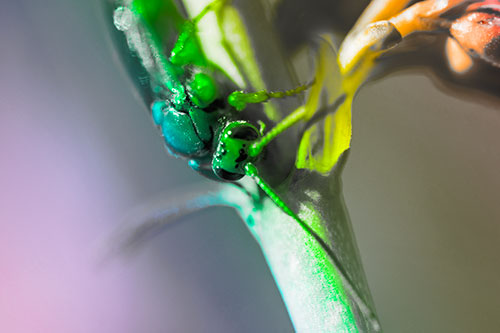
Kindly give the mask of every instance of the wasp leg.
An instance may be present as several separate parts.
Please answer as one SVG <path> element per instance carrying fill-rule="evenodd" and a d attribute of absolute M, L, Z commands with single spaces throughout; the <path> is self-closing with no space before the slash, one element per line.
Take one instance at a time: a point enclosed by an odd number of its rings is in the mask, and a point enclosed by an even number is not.
<path fill-rule="evenodd" d="M 170 61 L 174 64 L 182 66 L 185 65 L 195 65 L 203 67 L 207 65 L 207 59 L 206 59 L 196 36 L 196 27 L 199 22 L 205 15 L 211 11 L 217 11 L 224 7 L 230 0 L 215 0 L 215 1 L 206 6 L 199 14 L 190 21 L 186 21 L 182 27 L 178 38 L 171 52 Z"/>
<path fill-rule="evenodd" d="M 180 33 L 178 38 L 171 52 L 169 60 L 172 64 L 180 66 L 189 65 L 194 65 L 203 67 L 207 65 L 207 61 L 202 51 L 195 33 L 196 29 L 195 25 L 191 21 L 187 21 L 183 26 Z"/>

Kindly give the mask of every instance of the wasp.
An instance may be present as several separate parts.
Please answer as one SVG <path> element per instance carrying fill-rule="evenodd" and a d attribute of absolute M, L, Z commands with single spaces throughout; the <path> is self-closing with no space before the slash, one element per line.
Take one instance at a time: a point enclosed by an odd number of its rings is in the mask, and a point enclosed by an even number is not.
<path fill-rule="evenodd" d="M 266 127 L 265 122 L 259 119 L 256 123 L 242 118 L 242 112 L 252 106 L 261 104 L 273 99 L 299 95 L 313 85 L 315 81 L 289 90 L 277 91 L 260 90 L 253 92 L 243 92 L 230 80 L 224 72 L 208 61 L 202 49 L 197 33 L 197 26 L 201 19 L 210 12 L 225 5 L 228 0 L 216 0 L 204 8 L 197 16 L 190 20 L 185 20 L 175 12 L 176 6 L 167 1 L 158 1 L 134 0 L 126 2 L 114 10 L 114 24 L 117 29 L 124 32 L 129 48 L 136 54 L 147 74 L 143 81 L 147 81 L 153 101 L 150 106 L 151 116 L 163 136 L 166 148 L 172 155 L 186 159 L 190 167 L 204 176 L 218 181 L 235 182 L 246 176 L 252 177 L 260 188 L 270 197 L 272 201 L 310 233 L 310 228 L 291 210 L 272 188 L 259 174 L 259 165 L 262 161 L 267 145 L 281 133 L 305 118 L 305 114 L 310 112 L 304 108 L 300 108 L 279 122 L 270 130 L 264 133 Z M 170 23 L 174 25 L 178 19 L 179 32 L 167 56 L 162 45 L 166 36 L 161 36 L 150 28 L 156 24 L 155 18 L 161 10 L 170 11 Z M 163 31 L 169 27 L 162 26 Z"/>

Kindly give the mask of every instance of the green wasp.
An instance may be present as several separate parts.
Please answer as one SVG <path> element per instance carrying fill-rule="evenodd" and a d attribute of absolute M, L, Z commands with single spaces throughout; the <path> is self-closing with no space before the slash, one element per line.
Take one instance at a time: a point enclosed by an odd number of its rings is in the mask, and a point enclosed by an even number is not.
<path fill-rule="evenodd" d="M 275 221 L 262 213 L 270 212 L 269 208 L 278 216 L 293 224 L 289 231 L 299 229 L 300 237 L 287 237 L 291 244 L 298 240 L 301 246 L 307 245 L 306 257 L 324 262 L 326 267 L 336 267 L 318 274 L 315 267 L 313 276 L 322 280 L 328 274 L 334 284 L 344 282 L 350 296 L 357 302 L 362 300 L 345 270 L 328 237 L 316 230 L 319 217 L 306 206 L 289 206 L 282 197 L 275 186 L 291 184 L 299 178 L 312 172 L 320 178 L 329 173 L 349 146 L 350 138 L 350 107 L 354 93 L 346 94 L 340 78 L 333 40 L 324 34 L 315 53 L 314 71 L 307 70 L 305 81 L 310 83 L 282 91 L 269 91 L 252 79 L 251 60 L 230 52 L 244 45 L 245 32 L 231 40 L 230 32 L 214 44 L 215 48 L 225 48 L 225 52 L 245 73 L 243 80 L 236 80 L 219 61 L 210 61 L 201 35 L 208 30 L 202 26 L 215 12 L 215 19 L 229 16 L 237 11 L 227 0 L 184 0 L 185 8 L 176 6 L 170 0 L 121 0 L 114 10 L 114 26 L 124 33 L 128 53 L 135 54 L 140 64 L 135 66 L 133 76 L 142 91 L 155 123 L 160 129 L 167 148 L 171 154 L 187 159 L 189 166 L 206 177 L 236 184 L 220 190 L 195 191 L 169 201 L 169 208 L 163 199 L 153 215 L 133 219 L 118 234 L 112 250 L 120 253 L 133 250 L 151 235 L 179 217 L 208 206 L 227 205 L 237 208 L 252 230 L 258 233 L 260 217 L 279 227 L 279 218 Z M 269 110 L 269 100 L 279 99 L 280 104 L 286 104 L 285 97 L 305 95 L 299 106 L 288 109 L 293 111 L 283 118 Z M 374 317 L 368 307 L 358 305 L 368 319 Z M 238 31 L 237 20 L 232 15 L 231 30 Z M 241 87 L 255 87 L 253 92 L 240 91 Z M 347 309 L 345 314 L 352 319 L 352 311 Z M 179 14 L 179 8 L 186 10 L 185 15 Z M 330 292 L 334 294 L 340 289 L 333 287 Z M 280 229 L 280 234 L 285 235 L 288 231 Z M 134 64 L 127 63 L 129 71 Z M 306 76 L 313 72 L 313 79 Z M 280 71 L 277 65 L 272 71 Z M 254 181 L 245 181 L 244 176 Z M 243 53 L 250 53 L 247 47 Z"/>
<path fill-rule="evenodd" d="M 263 191 L 282 209 L 302 225 L 307 227 L 273 190 L 259 174 L 258 164 L 262 161 L 266 146 L 281 133 L 298 122 L 306 119 L 307 108 L 301 107 L 265 133 L 265 124 L 260 118 L 266 118 L 256 106 L 274 98 L 281 98 L 297 95 L 307 90 L 313 83 L 303 85 L 293 89 L 282 91 L 270 91 L 264 90 L 248 93 L 238 90 L 236 85 L 219 69 L 208 61 L 201 47 L 197 34 L 197 26 L 201 19 L 210 12 L 218 10 L 226 5 L 227 0 L 216 0 L 208 5 L 192 20 L 184 20 L 174 5 L 167 1 L 143 1 L 135 0 L 122 3 L 114 12 L 114 24 L 117 29 L 124 32 L 128 46 L 137 56 L 146 72 L 146 80 L 151 96 L 151 111 L 154 122 L 161 130 L 167 148 L 171 154 L 188 159 L 189 166 L 203 175 L 216 180 L 234 182 L 245 176 L 251 176 Z M 180 32 L 175 40 L 171 41 L 171 52 L 166 57 L 161 45 L 167 38 L 156 31 L 166 30 L 170 27 L 163 26 L 158 29 L 158 17 L 163 11 L 167 11 L 172 25 L 178 24 Z M 241 112 L 250 108 L 257 116 L 256 124 L 241 117 Z"/>

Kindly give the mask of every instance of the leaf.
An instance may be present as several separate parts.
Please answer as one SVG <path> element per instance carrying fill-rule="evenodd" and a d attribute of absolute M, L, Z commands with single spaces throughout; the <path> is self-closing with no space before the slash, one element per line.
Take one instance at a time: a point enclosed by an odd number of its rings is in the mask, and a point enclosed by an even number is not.
<path fill-rule="evenodd" d="M 317 114 L 322 110 L 326 114 L 307 128 L 302 137 L 298 151 L 296 164 L 296 168 L 313 170 L 326 175 L 337 163 L 339 158 L 349 147 L 352 133 L 351 116 L 352 99 L 356 90 L 352 91 L 343 91 L 342 80 L 337 62 L 337 55 L 334 49 L 333 41 L 329 35 L 323 35 L 317 54 L 316 60 L 315 83 L 312 87 L 305 105 L 308 112 L 307 121 Z M 339 104 L 334 102 L 340 100 Z"/>

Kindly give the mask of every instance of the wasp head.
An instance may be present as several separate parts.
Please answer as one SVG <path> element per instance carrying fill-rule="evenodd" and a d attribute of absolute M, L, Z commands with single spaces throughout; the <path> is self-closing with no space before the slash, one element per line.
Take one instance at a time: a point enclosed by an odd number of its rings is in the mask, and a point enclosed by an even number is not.
<path fill-rule="evenodd" d="M 250 154 L 250 147 L 260 138 L 260 134 L 256 127 L 249 123 L 244 121 L 235 121 L 228 124 L 223 130 L 212 161 L 212 167 L 215 174 L 223 180 L 230 181 L 237 181 L 245 175 L 245 165 L 256 160 L 257 157 Z"/>

